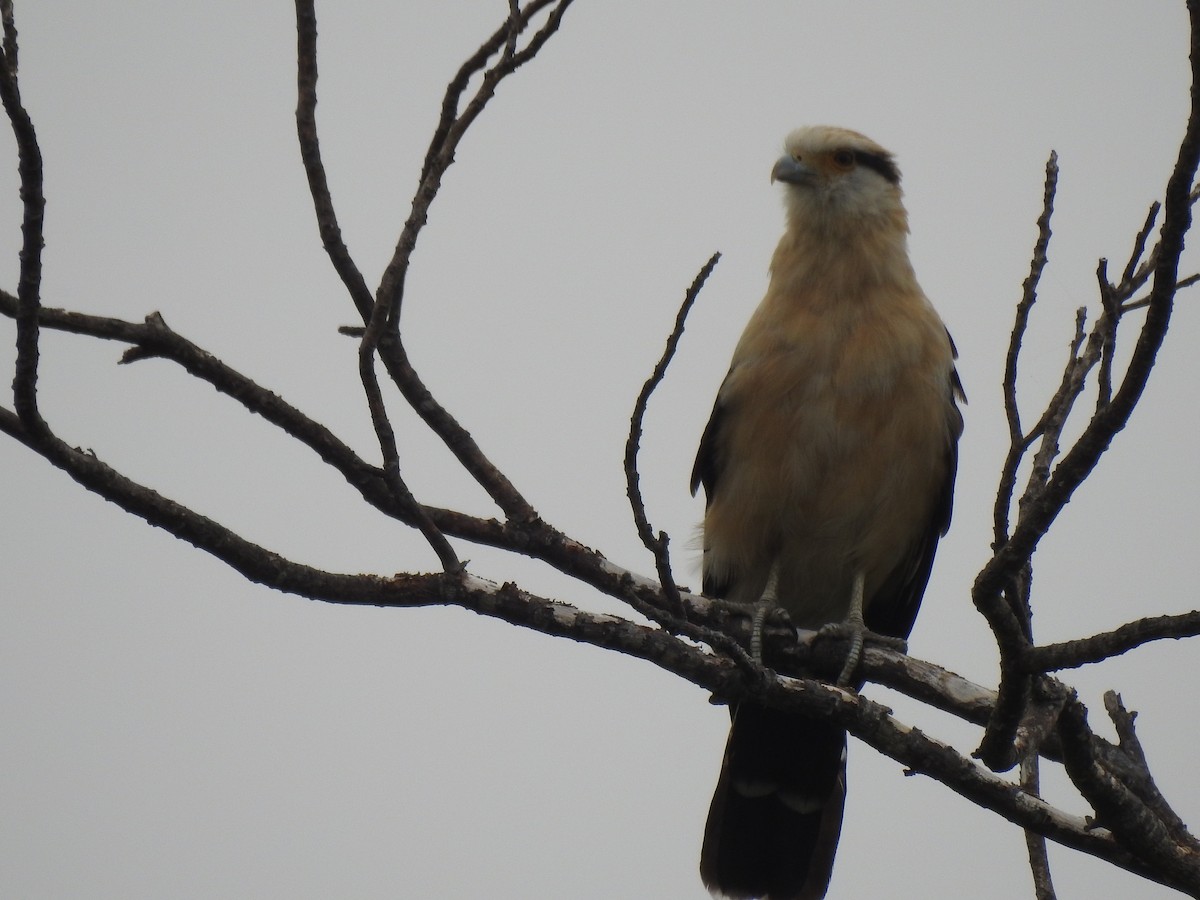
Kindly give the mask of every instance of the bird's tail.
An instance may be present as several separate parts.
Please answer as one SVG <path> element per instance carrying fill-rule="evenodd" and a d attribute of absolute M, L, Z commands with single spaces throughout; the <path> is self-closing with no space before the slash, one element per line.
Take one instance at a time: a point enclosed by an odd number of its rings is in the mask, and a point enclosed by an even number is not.
<path fill-rule="evenodd" d="M 721 772 L 708 817 L 700 865 L 703 882 L 715 896 L 739 900 L 766 898 L 770 900 L 819 900 L 825 896 L 832 869 L 844 809 L 846 733 L 841 729 L 828 723 L 745 703 L 736 706 Z"/>

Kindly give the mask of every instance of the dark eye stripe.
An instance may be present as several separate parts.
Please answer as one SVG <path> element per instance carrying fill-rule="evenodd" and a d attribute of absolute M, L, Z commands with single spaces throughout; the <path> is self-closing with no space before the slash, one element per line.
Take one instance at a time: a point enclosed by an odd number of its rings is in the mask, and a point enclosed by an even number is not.
<path fill-rule="evenodd" d="M 866 151 L 856 150 L 854 154 L 857 163 L 875 171 L 892 184 L 898 184 L 900 180 L 900 174 L 898 168 L 892 160 L 888 157 Z"/>

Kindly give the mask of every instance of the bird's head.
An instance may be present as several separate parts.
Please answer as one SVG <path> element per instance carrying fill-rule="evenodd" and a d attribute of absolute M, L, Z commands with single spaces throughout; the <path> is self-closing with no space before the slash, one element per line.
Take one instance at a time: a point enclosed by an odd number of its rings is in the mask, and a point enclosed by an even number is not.
<path fill-rule="evenodd" d="M 794 131 L 785 139 L 785 154 L 775 164 L 771 174 L 771 182 L 780 181 L 786 185 L 786 204 L 792 222 L 827 227 L 842 223 L 860 225 L 873 218 L 895 223 L 897 215 L 903 221 L 899 171 L 890 152 L 863 135 L 847 129 L 828 126 L 807 126 Z"/>

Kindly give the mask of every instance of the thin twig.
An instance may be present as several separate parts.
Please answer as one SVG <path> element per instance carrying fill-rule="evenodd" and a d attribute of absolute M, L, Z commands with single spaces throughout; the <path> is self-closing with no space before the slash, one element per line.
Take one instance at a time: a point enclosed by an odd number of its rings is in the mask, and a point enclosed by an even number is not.
<path fill-rule="evenodd" d="M 344 242 L 333 203 L 322 158 L 316 119 L 318 66 L 317 59 L 317 24 L 314 0 L 296 0 L 297 46 L 297 94 L 296 123 L 301 156 L 314 206 L 320 235 L 324 249 L 364 321 L 369 318 L 373 300 L 370 290 Z"/>
<path fill-rule="evenodd" d="M 439 191 L 443 175 L 454 161 L 456 149 L 469 128 L 491 100 L 499 83 L 531 59 L 557 30 L 572 0 L 557 0 L 546 21 L 521 50 L 511 54 L 503 53 L 491 68 L 486 68 L 487 61 L 511 41 L 514 31 L 526 28 L 536 13 L 552 3 L 547 0 L 536 0 L 523 11 L 518 21 L 508 18 L 462 67 L 448 86 L 442 105 L 442 115 L 430 144 L 409 215 L 376 292 L 376 301 L 385 305 L 387 321 L 394 326 L 399 319 L 408 267 L 420 233 L 427 221 L 429 210 Z M 460 111 L 459 104 L 472 75 L 480 71 L 484 72 L 474 95 Z"/>
<path fill-rule="evenodd" d="M 401 506 L 416 523 L 418 529 L 435 552 L 446 575 L 462 574 L 464 566 L 441 530 L 426 513 L 422 505 L 417 501 L 402 475 L 397 442 L 386 410 L 375 369 L 375 347 L 370 341 L 372 329 L 368 328 L 361 345 L 359 356 L 359 371 L 371 419 L 382 454 L 382 467 L 387 483 Z"/>
<path fill-rule="evenodd" d="M 1023 651 L 1032 642 L 1032 622 L 1028 596 L 1032 573 L 1028 565 L 1011 572 L 995 595 L 984 600 L 976 594 L 975 605 L 983 612 L 996 636 L 1001 656 L 1000 690 L 991 722 L 975 755 L 997 770 L 1005 770 L 1017 761 L 1012 750 L 1029 691 L 1029 679 L 1020 671 L 1019 660 Z M 1059 170 L 1057 154 L 1052 150 L 1046 162 L 1043 190 L 1043 206 L 1036 223 L 1037 235 L 1031 258 L 1030 271 L 1023 284 L 1007 351 L 1002 391 L 1009 432 L 1009 448 L 1002 466 L 993 513 L 993 552 L 997 551 L 1009 537 L 1009 518 L 1019 465 L 1032 442 L 1040 433 L 1042 422 L 1028 435 L 1023 433 L 1017 395 L 1018 362 L 1031 311 L 1038 298 L 1038 287 L 1047 262 Z"/>
<path fill-rule="evenodd" d="M 1026 487 L 1018 503 L 1019 517 L 1040 500 L 1051 477 L 1051 466 L 1060 449 L 1060 439 L 1078 397 L 1085 387 L 1087 374 L 1095 363 L 1094 354 L 1086 352 L 1081 356 L 1080 351 L 1087 336 L 1085 330 L 1086 310 L 1082 307 L 1076 311 L 1075 330 L 1069 349 L 1069 356 L 1059 388 L 1047 404 L 1045 411 L 1032 432 L 1038 435 L 1038 448 L 1034 456 Z"/>
<path fill-rule="evenodd" d="M 388 484 L 399 503 L 415 521 L 418 529 L 437 555 L 446 575 L 461 575 L 465 569 L 446 537 L 426 513 L 413 494 L 402 474 L 397 440 L 387 412 L 376 372 L 376 354 L 386 325 L 387 309 L 385 304 L 377 302 L 371 307 L 371 314 L 359 345 L 359 372 L 371 420 L 382 455 L 382 467 Z"/>
<path fill-rule="evenodd" d="M 1122 306 L 1122 312 L 1125 313 L 1148 306 L 1150 302 L 1150 297 L 1147 296 L 1128 301 Z M 1185 277 L 1176 283 L 1176 292 L 1192 286 L 1200 281 L 1200 273 Z"/>
<path fill-rule="evenodd" d="M 1168 803 L 1158 788 L 1149 768 L 1148 761 L 1135 727 L 1136 713 L 1128 711 L 1123 705 L 1120 695 L 1112 690 L 1104 693 L 1104 705 L 1118 736 L 1118 757 L 1113 753 L 1104 754 L 1104 762 L 1109 768 L 1122 770 L 1122 779 L 1150 808 L 1171 833 L 1176 843 L 1192 847 L 1194 851 L 1200 851 L 1200 842 L 1190 834 L 1185 823 Z M 1128 765 L 1119 767 L 1113 764 L 1117 759 Z"/>
<path fill-rule="evenodd" d="M 1169 325 L 1184 237 L 1191 225 L 1192 189 L 1200 156 L 1200 16 L 1200 0 L 1188 0 L 1191 30 L 1192 103 L 1184 139 L 1165 193 L 1163 223 L 1154 257 L 1153 284 L 1148 311 L 1121 383 L 1108 404 L 1094 414 L 1079 437 L 1029 503 L 1024 504 L 1016 526 L 979 573 L 972 588 L 972 601 L 989 620 L 1001 652 L 1001 700 L 978 751 L 989 764 L 1011 762 L 1010 748 L 1024 695 L 1021 654 L 1027 652 L 1002 599 L 1020 573 L 1027 571 L 1033 553 L 1077 487 L 1091 473 L 1115 436 L 1126 424 L 1145 387 Z M 1071 373 L 1069 394 L 1076 397 L 1089 369 L 1100 359 L 1104 332 L 1094 327 L 1084 352 Z M 1064 420 L 1070 404 L 1066 404 L 1049 419 L 1041 451 L 1050 456 L 1058 449 L 1051 445 L 1051 425 Z"/>
<path fill-rule="evenodd" d="M 667 340 L 662 356 L 640 391 L 631 416 L 630 429 L 625 448 L 624 467 L 627 494 L 638 534 L 643 543 L 653 555 L 663 588 L 672 609 L 679 615 L 683 609 L 671 570 L 666 533 L 661 533 L 656 537 L 647 516 L 639 481 L 638 460 L 644 415 L 651 395 L 661 382 L 674 355 L 683 333 L 687 317 L 704 284 L 720 259 L 720 253 L 714 253 L 700 270 L 687 291 L 676 317 L 674 327 Z"/>
<path fill-rule="evenodd" d="M 1042 211 L 1036 223 L 1038 234 L 1032 255 L 1029 274 L 1023 284 L 1022 295 L 1017 305 L 1014 324 L 1007 351 L 1003 387 L 1004 406 L 1009 429 L 1010 447 L 1001 471 L 1001 477 L 994 509 L 994 542 L 997 547 L 1008 538 L 1009 511 L 1019 463 L 1030 442 L 1022 432 L 1017 395 L 1017 371 L 1019 355 L 1031 310 L 1037 300 L 1038 285 L 1048 260 L 1048 248 L 1051 235 L 1051 221 L 1059 171 L 1056 153 L 1052 150 L 1046 163 Z"/>
<path fill-rule="evenodd" d="M 1170 322 L 1178 277 L 1179 259 L 1191 221 L 1191 192 L 1200 158 L 1200 62 L 1200 13 L 1194 0 L 1189 0 L 1189 14 L 1193 17 L 1190 48 L 1193 100 L 1185 134 L 1165 193 L 1163 219 L 1147 313 L 1121 383 L 1110 403 L 1089 422 L 1083 433 L 1057 467 L 1042 500 L 1015 528 L 1011 538 L 984 568 L 976 583 L 985 593 L 1004 578 L 1003 573 L 1024 564 L 1080 484 L 1095 467 L 1115 436 L 1126 424 L 1147 383 Z"/>
<path fill-rule="evenodd" d="M 1059 671 L 1099 662 L 1118 656 L 1152 641 L 1200 636 L 1200 610 L 1186 613 L 1143 618 L 1125 624 L 1113 630 L 1088 637 L 1034 647 L 1026 653 L 1025 662 L 1030 671 L 1039 672 Z"/>
<path fill-rule="evenodd" d="M 515 28 L 518 36 L 530 23 L 533 17 L 559 0 L 532 0 L 521 13 L 518 21 L 514 22 L 510 11 L 510 17 L 460 67 L 448 84 L 443 98 L 439 120 L 428 147 L 418 182 L 423 184 L 437 164 L 440 148 L 446 143 L 450 130 L 458 119 L 461 99 L 474 75 L 485 68 L 488 60 L 509 43 Z"/>
<path fill-rule="evenodd" d="M 1036 900 L 1057 900 L 1053 884 L 1045 836 L 1027 828 L 1024 833 Z M 1021 763 L 1020 782 L 1022 790 L 1031 796 L 1040 797 L 1040 770 L 1038 757 L 1033 754 L 1024 756 Z"/>
<path fill-rule="evenodd" d="M 469 475 L 475 479 L 503 512 L 508 521 L 532 528 L 537 527 L 540 518 L 535 508 L 512 483 L 489 459 L 467 429 L 463 427 L 451 413 L 437 401 L 413 368 L 407 352 L 395 334 L 384 334 L 378 349 L 379 355 L 390 377 L 412 409 L 451 452 Z"/>
<path fill-rule="evenodd" d="M 370 326 L 377 304 L 343 242 L 322 163 L 315 120 L 317 68 L 316 47 L 317 27 L 313 0 L 296 0 L 298 73 L 297 131 L 323 244 L 361 316 Z M 399 386 L 405 398 L 512 520 L 531 521 L 537 518 L 533 508 L 486 457 L 467 431 L 437 402 L 415 373 L 399 340 L 382 340 L 382 327 L 377 325 L 372 338 L 359 346 L 367 357 L 378 352 L 394 382 Z M 390 458 L 394 438 L 380 417 L 384 410 L 379 394 L 373 361 L 360 359 L 360 373 L 385 460 Z M 414 501 L 410 509 L 424 534 L 434 546 L 444 566 L 449 562 L 449 545 L 437 535 L 435 526 L 421 515 L 421 506 Z M 398 467 L 388 476 L 403 504 L 411 493 L 398 479 Z M 418 218 L 423 222 L 436 191 L 435 185 L 430 192 L 417 191 L 425 206 Z M 536 0 L 521 20 L 522 24 L 547 2 Z M 395 305 L 384 301 L 379 317 L 386 321 Z M 497 33 L 499 42 L 515 27 L 508 20 Z M 506 64 L 513 69 L 524 61 L 517 55 Z M 496 51 L 494 46 L 483 59 Z M 467 75 L 459 90 L 465 88 Z"/>
<path fill-rule="evenodd" d="M 1121 282 L 1117 287 L 1118 293 L 1127 294 L 1132 290 L 1135 283 L 1142 284 L 1149 276 L 1149 268 L 1142 266 L 1142 260 L 1148 239 L 1161 207 L 1159 202 L 1155 201 L 1150 206 L 1143 226 L 1136 236 L 1129 260 L 1122 274 Z"/>
<path fill-rule="evenodd" d="M 1112 391 L 1112 368 L 1115 355 L 1117 332 L 1123 310 L 1117 287 L 1109 282 L 1107 272 L 1107 259 L 1101 258 L 1098 264 L 1096 275 L 1099 289 L 1102 312 L 1092 331 L 1099 337 L 1100 357 L 1097 372 L 1096 411 L 1102 410 L 1111 401 Z"/>
<path fill-rule="evenodd" d="M 687 317 L 700 292 L 720 258 L 720 253 L 714 253 L 700 270 L 685 295 L 662 355 L 651 375 L 644 384 L 635 403 L 625 449 L 624 468 L 628 497 L 639 537 L 653 555 L 657 572 L 666 602 L 666 615 L 661 609 L 639 610 L 664 627 L 702 642 L 730 656 L 749 677 L 756 679 L 764 677 L 765 671 L 737 641 L 723 632 L 686 622 L 686 611 L 672 572 L 669 551 L 669 538 L 666 532 L 660 530 L 656 536 L 646 514 L 637 465 L 644 416 L 651 395 L 663 378 L 676 350 L 683 333 Z"/>
<path fill-rule="evenodd" d="M 1105 766 L 1096 753 L 1087 722 L 1087 709 L 1076 700 L 1065 707 L 1060 729 L 1064 747 L 1064 763 L 1071 780 L 1096 812 L 1099 824 L 1112 831 L 1123 846 L 1164 878 L 1200 881 L 1200 871 L 1196 864 L 1196 841 L 1188 835 L 1181 840 L 1140 796 Z M 1194 896 L 1200 891 L 1200 886 L 1194 886 L 1187 892 Z"/>
<path fill-rule="evenodd" d="M 515 22 L 510 16 L 462 67 L 448 86 L 442 105 L 442 114 L 428 149 L 410 213 L 374 297 L 390 329 L 378 342 L 378 351 L 387 371 L 407 402 L 512 521 L 533 527 L 539 518 L 535 509 L 487 457 L 467 430 L 439 403 L 417 373 L 399 336 L 399 319 L 411 257 L 445 172 L 453 162 L 456 149 L 469 126 L 485 108 L 500 81 L 533 57 L 556 30 L 572 0 L 533 0 Z M 489 70 L 486 66 L 489 59 L 509 44 L 514 29 L 525 30 L 539 11 L 553 6 L 541 28 L 529 40 L 524 47 L 503 55 Z M 474 96 L 460 111 L 460 101 L 473 75 L 480 70 L 484 72 Z"/>
<path fill-rule="evenodd" d="M 747 676 L 756 680 L 766 676 L 765 670 L 743 646 L 724 632 L 686 621 L 686 611 L 671 569 L 668 534 L 660 530 L 656 536 L 646 514 L 637 464 L 643 420 L 650 397 L 662 380 L 679 344 L 689 312 L 720 258 L 718 252 L 713 254 L 700 270 L 687 291 L 661 357 L 650 376 L 644 384 L 635 403 L 625 450 L 624 467 L 628 496 L 639 537 L 653 555 L 657 572 L 670 612 L 666 619 L 660 611 L 653 618 L 665 627 L 707 644 L 716 650 L 730 656 Z"/>

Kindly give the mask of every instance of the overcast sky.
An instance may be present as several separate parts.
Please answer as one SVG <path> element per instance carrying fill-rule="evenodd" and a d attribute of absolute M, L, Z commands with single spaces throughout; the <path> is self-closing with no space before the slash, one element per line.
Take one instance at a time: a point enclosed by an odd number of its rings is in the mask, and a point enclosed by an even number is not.
<path fill-rule="evenodd" d="M 403 327 L 425 381 L 549 521 L 623 565 L 653 571 L 630 523 L 620 465 L 629 412 L 695 272 L 715 249 L 725 255 L 698 302 L 677 360 L 649 410 L 642 471 L 651 520 L 672 535 L 679 579 L 699 585 L 692 539 L 703 505 L 685 489 L 694 450 L 738 333 L 761 295 L 783 213 L 769 173 L 787 131 L 806 122 L 852 126 L 896 152 L 904 176 L 916 272 L 956 338 L 968 397 L 954 527 L 941 550 L 910 650 L 989 686 L 996 682 L 993 643 L 967 592 L 990 542 L 991 502 L 1006 441 L 999 386 L 1011 317 L 1035 237 L 1045 159 L 1056 148 L 1063 166 L 1050 260 L 1020 382 L 1027 418 L 1057 383 L 1077 306 L 1095 306 L 1097 257 L 1122 267 L 1149 203 L 1162 195 L 1187 115 L 1187 25 L 1183 2 L 822 4 L 578 1 L 539 58 L 507 82 L 462 145 L 414 258 Z M 700 690 L 646 664 L 451 610 L 341 609 L 250 586 L 222 564 L 92 496 L 16 442 L 0 440 L 0 893 L 7 897 L 699 898 L 698 849 L 728 721 Z M 335 333 L 356 316 L 321 250 L 293 131 L 295 30 L 289 3 L 17 2 L 22 92 L 41 139 L 47 174 L 45 303 L 137 320 L 158 309 L 174 328 L 326 424 L 370 459 L 378 458 L 356 375 L 356 343 Z M 58 432 L 136 479 L 294 559 L 342 572 L 427 571 L 437 562 L 422 540 L 364 508 L 335 472 L 173 365 L 155 360 L 117 367 L 121 346 L 46 333 L 41 384 L 45 415 Z M 1198 298 L 1184 295 L 1144 403 L 1035 557 L 1035 632 L 1043 642 L 1090 634 L 1139 616 L 1195 608 Z M 340 2 L 320 5 L 320 130 L 345 238 L 369 281 L 376 281 L 400 231 L 446 80 L 507 13 L 505 0 Z M 830 897 L 1031 897 L 1020 832 L 852 742 L 846 822 Z M 1101 692 L 1116 687 L 1134 710 L 1159 783 L 1186 822 L 1200 820 L 1194 752 L 1196 644 L 1143 648 L 1112 664 L 1068 674 L 1104 731 Z M 396 402 L 406 476 L 421 500 L 491 516 L 488 500 Z M 603 611 L 621 609 L 530 562 L 460 545 L 474 572 Z M 1070 850 L 1052 853 L 1061 896 L 1174 896 Z M 20 218 L 12 139 L 0 144 L 0 285 L 15 291 Z M 970 751 L 980 733 L 874 688 L 901 716 Z M 1086 812 L 1048 769 L 1048 792 L 1073 812 Z"/>

